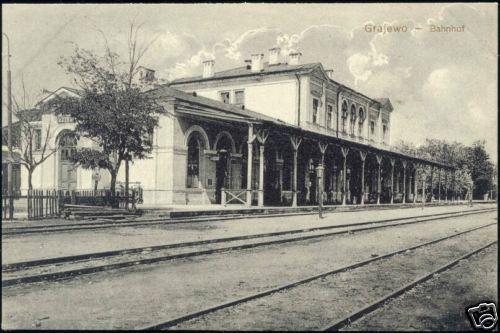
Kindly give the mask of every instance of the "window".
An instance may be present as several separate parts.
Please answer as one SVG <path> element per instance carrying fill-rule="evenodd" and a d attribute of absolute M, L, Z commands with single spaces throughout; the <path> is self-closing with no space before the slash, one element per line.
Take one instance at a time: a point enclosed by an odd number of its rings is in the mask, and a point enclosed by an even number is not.
<path fill-rule="evenodd" d="M 199 181 L 200 147 L 201 147 L 200 140 L 195 133 L 190 139 L 188 145 L 188 152 L 187 175 L 187 188 L 197 188 Z"/>
<path fill-rule="evenodd" d="M 375 134 L 375 123 L 374 121 L 370 121 L 370 136 L 374 136 Z"/>
<path fill-rule="evenodd" d="M 42 133 L 41 129 L 35 129 L 34 132 L 34 146 L 35 150 L 40 150 L 42 145 L 41 140 L 42 142 Z"/>
<path fill-rule="evenodd" d="M 61 161 L 71 161 L 71 157 L 76 153 L 77 139 L 74 133 L 65 133 L 59 140 L 59 147 L 60 151 Z"/>
<path fill-rule="evenodd" d="M 364 109 L 360 107 L 359 110 L 359 122 L 358 120 L 359 125 L 358 130 L 359 136 L 362 136 L 363 126 L 363 125 L 365 118 L 365 114 Z"/>
<path fill-rule="evenodd" d="M 385 124 L 383 124 L 383 140 L 385 143 L 387 130 L 387 125 Z"/>
<path fill-rule="evenodd" d="M 244 105 L 244 90 L 239 90 L 235 91 L 235 104 L 240 105 Z"/>
<path fill-rule="evenodd" d="M 351 107 L 351 111 L 350 128 L 350 133 L 353 134 L 354 134 L 355 125 L 356 117 L 356 109 L 355 105 L 352 105 Z"/>
<path fill-rule="evenodd" d="M 342 105 L 342 132 L 346 133 L 346 125 L 348 113 L 348 110 L 347 103 L 344 101 Z"/>
<path fill-rule="evenodd" d="M 221 101 L 226 104 L 229 104 L 230 102 L 230 92 L 221 92 L 220 95 L 221 97 Z"/>
<path fill-rule="evenodd" d="M 319 104 L 319 100 L 315 98 L 313 98 L 313 120 L 312 118 L 313 123 L 317 123 L 318 119 L 318 112 Z"/>
<path fill-rule="evenodd" d="M 327 105 L 327 128 L 332 128 L 332 124 L 333 110 L 333 106 L 331 105 Z"/>
<path fill-rule="evenodd" d="M 365 115 L 364 110 L 365 109 L 361 108 L 359 110 L 359 124 L 363 124 L 365 119 Z"/>

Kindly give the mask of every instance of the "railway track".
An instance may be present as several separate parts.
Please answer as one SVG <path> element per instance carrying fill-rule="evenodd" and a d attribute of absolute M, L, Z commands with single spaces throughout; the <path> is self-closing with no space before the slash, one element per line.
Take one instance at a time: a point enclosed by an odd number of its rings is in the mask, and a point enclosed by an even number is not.
<path fill-rule="evenodd" d="M 3 236 L 11 236 L 27 234 L 35 234 L 57 232 L 66 232 L 82 230 L 91 230 L 122 227 L 125 226 L 135 227 L 156 225 L 192 223 L 229 221 L 244 218 L 280 217 L 302 216 L 309 215 L 315 215 L 318 211 L 299 211 L 301 212 L 279 213 L 247 214 L 232 214 L 227 216 L 179 217 L 170 219 L 164 218 L 137 220 L 126 220 L 118 221 L 100 220 L 92 222 L 64 224 L 54 224 L 34 226 L 6 227 L 2 228 L 2 232 Z M 399 208 L 414 208 L 419 206 L 409 204 L 397 206 Z M 394 206 L 384 206 L 376 208 L 379 210 L 394 209 Z M 339 210 L 335 206 L 335 210 L 327 210 L 323 213 L 332 213 L 343 210 Z"/>
<path fill-rule="evenodd" d="M 470 233 L 480 229 L 496 225 L 496 223 L 491 223 L 477 227 L 455 234 L 447 236 L 395 251 L 340 268 L 304 278 L 303 279 L 260 292 L 249 295 L 241 298 L 235 299 L 172 319 L 156 323 L 138 329 L 147 330 L 160 330 L 174 328 L 180 325 L 182 330 L 182 324 L 191 320 L 198 319 L 215 312 L 225 309 L 233 308 L 248 302 L 270 296 L 279 292 L 285 291 L 289 291 L 299 286 L 307 284 L 320 279 L 360 268 L 381 260 L 404 254 L 419 249 Z M 388 300 L 403 294 L 407 291 L 424 282 L 436 275 L 449 269 L 454 266 L 462 260 L 466 259 L 496 244 L 499 241 L 495 240 L 485 245 L 475 249 L 456 259 L 450 261 L 436 269 L 419 277 L 407 284 L 367 305 L 332 323 L 323 328 L 323 330 L 330 331 L 338 330 L 368 314 L 380 307 Z"/>
<path fill-rule="evenodd" d="M 347 326 L 383 306 L 388 301 L 401 295 L 419 285 L 429 280 L 438 274 L 439 274 L 450 269 L 461 261 L 481 252 L 499 242 L 496 240 L 467 253 L 457 259 L 452 260 L 429 273 L 421 275 L 409 283 L 367 305 L 332 323 L 322 329 L 322 331 L 337 331 Z"/>
<path fill-rule="evenodd" d="M 497 209 L 481 209 L 481 210 L 441 213 L 415 217 L 409 217 L 357 223 L 359 224 L 325 226 L 260 234 L 221 238 L 190 242 L 166 244 L 162 245 L 86 254 L 52 258 L 21 262 L 2 265 L 2 276 L 7 278 L 2 280 L 2 287 L 15 285 L 72 278 L 77 276 L 105 271 L 178 259 L 273 245 L 343 234 L 412 224 L 490 212 Z M 263 239 L 265 241 L 249 242 L 248 241 Z"/>

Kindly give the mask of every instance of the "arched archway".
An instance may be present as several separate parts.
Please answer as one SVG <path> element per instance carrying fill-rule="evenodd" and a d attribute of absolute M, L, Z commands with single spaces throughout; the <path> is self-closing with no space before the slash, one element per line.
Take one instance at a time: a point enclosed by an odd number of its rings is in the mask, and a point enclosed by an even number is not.
<path fill-rule="evenodd" d="M 208 137 L 205 137 L 206 133 L 197 130 L 193 130 L 186 136 L 187 154 L 187 167 L 186 188 L 197 188 L 201 187 L 202 171 L 204 170 L 202 157 L 203 155 L 203 150 L 207 148 L 208 142 Z"/>
<path fill-rule="evenodd" d="M 212 148 L 216 151 L 219 149 L 221 140 L 227 140 L 229 141 L 229 145 L 231 149 L 230 153 L 236 153 L 236 145 L 234 140 L 232 136 L 229 132 L 225 131 L 220 131 L 217 135 L 214 142 L 214 148 Z M 224 144 L 227 145 L 227 141 L 225 141 Z"/>
<path fill-rule="evenodd" d="M 77 186 L 77 168 L 73 162 L 72 163 L 71 157 L 75 154 L 77 145 L 77 138 L 74 132 L 67 130 L 60 132 L 56 139 L 58 162 L 58 189 L 68 191 L 75 190 Z"/>
<path fill-rule="evenodd" d="M 192 125 L 185 133 L 185 146 L 188 147 L 188 143 L 190 138 L 192 134 L 196 132 L 197 133 L 201 136 L 204 144 L 204 148 L 207 149 L 210 147 L 208 135 L 202 127 L 198 125 Z"/>
<path fill-rule="evenodd" d="M 283 147 L 292 145 L 286 139 L 275 136 L 271 136 L 266 142 L 264 156 L 264 181 L 263 185 L 264 193 L 264 203 L 267 205 L 281 205 L 281 198 L 283 182 Z"/>
<path fill-rule="evenodd" d="M 221 194 L 222 188 L 231 189 L 232 187 L 232 161 L 231 154 L 234 154 L 236 152 L 235 148 L 235 144 L 233 139 L 231 135 L 227 132 L 223 131 L 217 135 L 216 139 L 214 143 L 214 148 L 217 152 L 216 171 L 216 182 L 215 180 L 216 190 L 215 195 L 216 203 L 221 203 Z"/>

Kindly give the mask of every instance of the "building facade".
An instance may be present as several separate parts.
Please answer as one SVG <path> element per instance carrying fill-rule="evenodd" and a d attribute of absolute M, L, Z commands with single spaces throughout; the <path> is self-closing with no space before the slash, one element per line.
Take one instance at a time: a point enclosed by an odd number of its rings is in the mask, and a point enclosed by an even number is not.
<path fill-rule="evenodd" d="M 394 151 L 391 147 L 391 116 L 393 108 L 388 98 L 371 98 L 335 81 L 333 71 L 324 69 L 320 63 L 300 64 L 300 53 L 292 53 L 282 60 L 279 48 L 272 48 L 266 62 L 263 54 L 256 54 L 241 67 L 215 73 L 213 60 L 204 62 L 203 74 L 195 77 L 179 79 L 147 91 L 160 101 L 166 112 L 154 133 L 154 148 L 150 158 L 133 162 L 130 169 L 130 181 L 143 188 L 145 206 L 205 204 L 285 205 L 313 205 L 318 203 L 319 188 L 323 188 L 322 196 L 324 204 L 355 204 L 415 201 L 430 192 L 436 200 L 445 200 L 452 194 L 451 168 L 436 162 L 423 160 Z M 106 171 L 86 170 L 72 166 L 67 157 L 73 150 L 83 146 L 92 147 L 92 142 L 77 139 L 72 133 L 74 125 L 69 118 L 58 117 L 49 111 L 40 120 L 40 127 L 54 126 L 51 132 L 50 147 L 56 151 L 36 172 L 34 188 L 93 189 L 96 172 L 100 174 L 98 186 L 104 188 L 109 187 L 109 176 Z M 439 172 L 439 184 L 424 184 L 421 172 Z M 53 94 L 78 94 L 70 88 L 61 88 Z M 144 79 L 153 78 L 152 70 L 144 69 Z M 317 171 L 323 173 L 320 185 Z M 125 179 L 121 173 L 118 180 Z"/>

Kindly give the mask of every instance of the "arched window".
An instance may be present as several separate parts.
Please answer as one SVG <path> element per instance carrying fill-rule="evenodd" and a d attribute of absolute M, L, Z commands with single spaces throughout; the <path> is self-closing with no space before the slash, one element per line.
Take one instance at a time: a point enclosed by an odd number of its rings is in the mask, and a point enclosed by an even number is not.
<path fill-rule="evenodd" d="M 203 147 L 203 141 L 198 132 L 193 132 L 188 142 L 188 148 L 187 175 L 187 188 L 195 188 L 199 187 L 200 165 L 200 153 Z"/>
<path fill-rule="evenodd" d="M 65 161 L 69 161 L 74 154 L 76 150 L 77 143 L 77 139 L 75 134 L 71 132 L 67 132 L 62 135 L 59 140 L 59 145 L 61 160 Z"/>
<path fill-rule="evenodd" d="M 354 134 L 355 124 L 357 116 L 356 113 L 356 109 L 355 105 L 352 105 L 351 108 L 351 112 L 350 116 L 351 116 L 350 122 L 351 124 L 350 129 L 350 133 L 353 134 Z"/>
<path fill-rule="evenodd" d="M 352 105 L 351 108 L 351 122 L 353 122 L 354 123 L 356 119 L 357 118 L 355 105 Z"/>
<path fill-rule="evenodd" d="M 359 109 L 359 123 L 362 124 L 364 123 L 365 117 L 365 113 L 363 108 L 361 106 Z"/>
<path fill-rule="evenodd" d="M 365 116 L 365 112 L 363 108 L 361 107 L 360 106 L 358 114 L 359 118 L 358 123 L 359 123 L 358 132 L 361 137 L 362 134 L 362 130 L 364 122 L 366 117 Z"/>
<path fill-rule="evenodd" d="M 346 102 L 345 100 L 342 104 L 342 110 L 341 108 L 342 118 L 342 132 L 346 133 L 346 125 L 348 114 L 348 107 Z"/>

